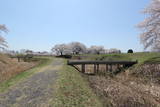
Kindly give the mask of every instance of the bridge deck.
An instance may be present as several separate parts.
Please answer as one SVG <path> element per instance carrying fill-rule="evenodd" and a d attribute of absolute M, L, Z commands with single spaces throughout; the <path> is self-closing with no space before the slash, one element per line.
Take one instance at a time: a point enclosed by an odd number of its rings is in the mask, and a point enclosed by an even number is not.
<path fill-rule="evenodd" d="M 125 64 L 129 65 L 133 65 L 139 63 L 136 61 L 94 61 L 80 60 L 68 60 L 68 65 L 75 65 L 88 64 L 108 64 L 109 65 L 120 64 L 127 65 Z"/>

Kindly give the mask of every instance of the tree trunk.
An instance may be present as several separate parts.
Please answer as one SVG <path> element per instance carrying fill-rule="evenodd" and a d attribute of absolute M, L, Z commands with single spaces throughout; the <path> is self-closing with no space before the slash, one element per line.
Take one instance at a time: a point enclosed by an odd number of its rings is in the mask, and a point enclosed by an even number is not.
<path fill-rule="evenodd" d="M 63 52 L 60 52 L 61 56 L 63 55 Z"/>

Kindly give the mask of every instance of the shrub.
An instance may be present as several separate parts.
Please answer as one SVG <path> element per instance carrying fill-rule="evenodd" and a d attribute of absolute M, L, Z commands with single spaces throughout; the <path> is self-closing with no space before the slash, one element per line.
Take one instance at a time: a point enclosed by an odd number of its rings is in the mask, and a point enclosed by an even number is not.
<path fill-rule="evenodd" d="M 131 49 L 129 49 L 127 53 L 133 53 L 133 50 Z"/>

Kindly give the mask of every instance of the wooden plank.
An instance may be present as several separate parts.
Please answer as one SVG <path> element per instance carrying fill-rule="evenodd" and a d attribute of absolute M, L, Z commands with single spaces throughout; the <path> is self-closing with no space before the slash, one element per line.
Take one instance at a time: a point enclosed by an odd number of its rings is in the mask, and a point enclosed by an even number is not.
<path fill-rule="evenodd" d="M 135 61 L 92 61 L 78 60 L 68 60 L 68 65 L 75 65 L 88 64 L 109 64 L 107 65 L 113 64 L 111 65 L 116 64 L 118 64 L 127 65 L 125 64 L 130 65 L 136 64 L 139 62 Z"/>

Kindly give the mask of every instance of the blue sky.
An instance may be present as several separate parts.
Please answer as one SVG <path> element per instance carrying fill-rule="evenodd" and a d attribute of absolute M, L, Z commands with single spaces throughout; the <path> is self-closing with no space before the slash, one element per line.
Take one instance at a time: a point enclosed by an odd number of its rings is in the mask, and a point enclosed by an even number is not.
<path fill-rule="evenodd" d="M 78 41 L 83 43 L 88 46 L 95 45 L 102 45 L 106 48 L 116 48 L 120 49 L 125 52 L 127 49 L 131 48 L 137 51 L 143 51 L 143 48 L 139 40 L 139 31 L 135 26 L 144 19 L 144 15 L 140 13 L 148 4 L 151 0 L 1 0 L 0 9 L 0 24 L 6 24 L 10 31 L 5 37 L 9 44 L 9 49 L 19 50 L 22 49 L 29 49 L 37 51 L 41 51 L 45 50 L 50 51 L 51 47 L 52 47 L 56 44 L 63 43 L 68 43 L 74 41 Z"/>

